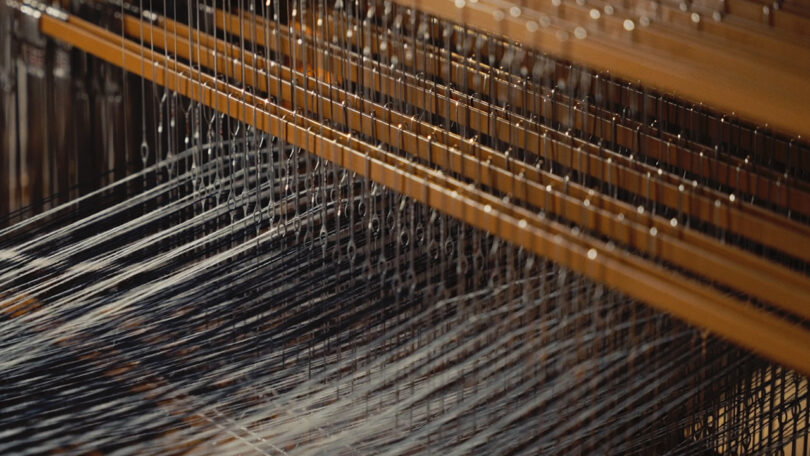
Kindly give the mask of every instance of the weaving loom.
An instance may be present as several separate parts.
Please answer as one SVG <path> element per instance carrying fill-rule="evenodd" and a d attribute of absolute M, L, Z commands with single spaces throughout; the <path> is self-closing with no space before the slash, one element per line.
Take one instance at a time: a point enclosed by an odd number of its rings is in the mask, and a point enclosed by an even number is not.
<path fill-rule="evenodd" d="M 0 1 L 0 454 L 810 454 L 810 58 L 810 3 L 806 0 L 453 0 L 208 0 Z"/>

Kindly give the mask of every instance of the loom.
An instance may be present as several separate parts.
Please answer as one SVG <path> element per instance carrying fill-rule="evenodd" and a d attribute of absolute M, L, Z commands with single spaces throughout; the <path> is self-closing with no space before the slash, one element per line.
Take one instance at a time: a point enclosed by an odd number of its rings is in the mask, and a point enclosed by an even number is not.
<path fill-rule="evenodd" d="M 761 454 L 810 455 L 810 142 L 810 3 L 805 0 L 80 0 L 67 1 L 0 0 L 0 454 L 450 454 Z"/>

